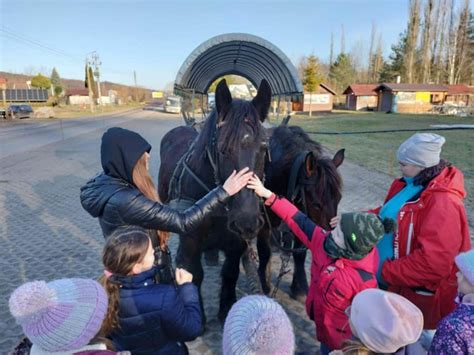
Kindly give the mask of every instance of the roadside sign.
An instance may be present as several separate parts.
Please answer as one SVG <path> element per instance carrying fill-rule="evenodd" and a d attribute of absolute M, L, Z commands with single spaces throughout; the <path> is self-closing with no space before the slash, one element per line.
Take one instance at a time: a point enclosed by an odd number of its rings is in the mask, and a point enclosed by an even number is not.
<path fill-rule="evenodd" d="M 159 91 L 153 91 L 152 94 L 152 98 L 163 98 L 163 92 Z"/>

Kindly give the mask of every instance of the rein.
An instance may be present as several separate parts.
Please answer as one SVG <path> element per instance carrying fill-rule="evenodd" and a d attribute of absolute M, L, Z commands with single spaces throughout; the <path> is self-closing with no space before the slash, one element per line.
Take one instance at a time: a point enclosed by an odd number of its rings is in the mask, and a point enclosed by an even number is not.
<path fill-rule="evenodd" d="M 300 198 L 303 213 L 307 214 L 307 203 L 304 191 L 304 187 L 308 185 L 313 185 L 316 183 L 306 178 L 302 178 L 298 179 L 298 175 L 301 170 L 307 155 L 311 152 L 308 151 L 300 152 L 292 164 L 287 191 L 287 198 L 295 205 L 298 195 Z M 293 234 L 285 224 L 281 223 L 279 227 L 275 231 L 270 221 L 267 209 L 263 203 L 263 208 L 266 220 L 269 227 L 271 236 L 281 252 L 287 253 L 302 252 L 307 250 L 306 246 L 302 246 L 297 248 L 292 248 L 283 246 L 290 243 L 294 238 Z M 291 234 L 291 239 L 284 237 Z M 279 233 L 278 237 L 274 234 Z"/>

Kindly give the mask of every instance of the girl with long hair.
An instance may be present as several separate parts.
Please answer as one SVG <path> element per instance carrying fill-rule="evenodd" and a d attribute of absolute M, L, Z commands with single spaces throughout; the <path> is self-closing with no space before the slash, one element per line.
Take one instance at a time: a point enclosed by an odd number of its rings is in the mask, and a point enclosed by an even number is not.
<path fill-rule="evenodd" d="M 193 340 L 201 333 L 202 319 L 197 288 L 192 282 L 192 275 L 184 269 L 176 269 L 176 286 L 156 282 L 156 274 L 158 270 L 154 263 L 154 251 L 150 238 L 143 228 L 133 226 L 118 229 L 107 239 L 103 252 L 103 262 L 106 274 L 102 281 L 109 297 L 109 306 L 102 330 L 113 342 L 117 351 L 128 350 L 135 354 L 184 354 L 188 352 L 184 342 Z"/>

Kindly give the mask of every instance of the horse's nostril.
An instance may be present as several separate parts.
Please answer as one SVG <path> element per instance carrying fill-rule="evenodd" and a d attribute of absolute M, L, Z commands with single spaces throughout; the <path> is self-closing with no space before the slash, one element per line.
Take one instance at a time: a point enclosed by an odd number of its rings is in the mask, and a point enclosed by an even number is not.
<path fill-rule="evenodd" d="M 239 234 L 239 231 L 237 225 L 235 221 L 230 221 L 228 224 L 228 229 L 232 232 L 237 233 L 235 234 Z"/>

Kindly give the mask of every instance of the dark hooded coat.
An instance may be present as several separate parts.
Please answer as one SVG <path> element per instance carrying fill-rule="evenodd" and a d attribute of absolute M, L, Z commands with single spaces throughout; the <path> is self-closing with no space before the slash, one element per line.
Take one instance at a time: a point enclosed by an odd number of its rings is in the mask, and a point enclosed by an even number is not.
<path fill-rule="evenodd" d="M 151 145 L 137 133 L 114 126 L 105 132 L 102 138 L 101 149 L 101 161 L 103 172 L 89 180 L 81 189 L 80 197 L 83 208 L 92 216 L 98 218 L 105 238 L 111 235 L 117 228 L 132 225 L 136 225 L 147 229 L 168 231 L 176 233 L 186 233 L 194 229 L 209 215 L 211 211 L 219 205 L 226 202 L 229 196 L 222 186 L 217 187 L 189 208 L 181 212 L 173 209 L 161 203 L 150 200 L 141 193 L 133 183 L 132 175 L 133 169 L 141 156 L 151 150 Z"/>

